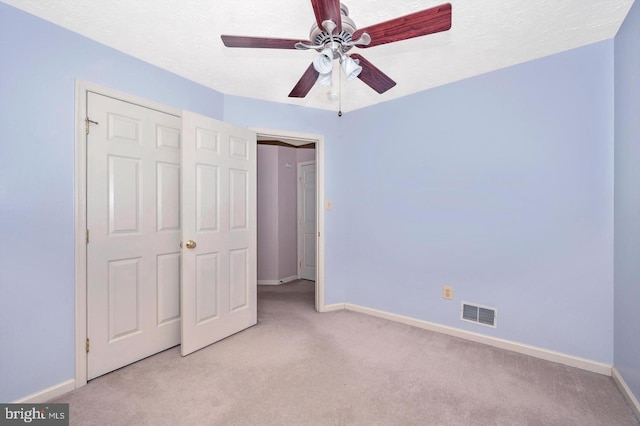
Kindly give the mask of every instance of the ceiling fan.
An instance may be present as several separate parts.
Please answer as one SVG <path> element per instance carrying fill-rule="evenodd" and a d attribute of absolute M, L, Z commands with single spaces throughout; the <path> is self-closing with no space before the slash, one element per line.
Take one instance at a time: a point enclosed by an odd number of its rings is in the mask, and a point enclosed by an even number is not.
<path fill-rule="evenodd" d="M 358 29 L 353 21 L 349 16 L 347 7 L 338 0 L 311 0 L 316 20 L 310 31 L 310 40 L 221 35 L 224 46 L 239 48 L 255 48 L 315 50 L 320 53 L 309 66 L 288 96 L 302 98 L 306 96 L 316 82 L 322 85 L 331 85 L 331 75 L 333 68 L 333 60 L 338 59 L 345 73 L 347 81 L 357 77 L 377 92 L 381 94 L 392 88 L 397 83 L 360 55 L 355 53 L 348 55 L 347 52 L 354 47 L 366 48 L 413 38 L 448 30 L 451 28 L 451 4 L 447 3 L 366 27 Z"/>

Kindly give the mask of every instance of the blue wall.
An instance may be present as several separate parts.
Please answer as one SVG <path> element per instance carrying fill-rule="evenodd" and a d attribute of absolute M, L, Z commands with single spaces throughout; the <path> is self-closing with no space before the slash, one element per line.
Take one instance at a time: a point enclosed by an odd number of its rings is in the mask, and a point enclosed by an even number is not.
<path fill-rule="evenodd" d="M 613 360 L 613 41 L 607 41 L 544 58 L 346 114 L 349 125 L 343 156 L 353 159 L 348 169 L 337 171 L 349 198 L 335 200 L 336 205 L 345 204 L 351 226 L 349 268 L 347 302 L 544 348 L 605 363 Z M 494 329 L 460 321 L 461 300 L 498 308 L 498 327 Z M 444 284 L 454 286 L 455 302 L 443 301 L 440 290 Z"/>
<path fill-rule="evenodd" d="M 86 80 L 178 108 L 183 108 L 222 119 L 223 95 L 0 3 L 0 385 L 0 402 L 11 401 L 73 378 L 75 374 L 74 359 L 74 102 L 75 79 Z"/>
<path fill-rule="evenodd" d="M 614 303 L 615 311 L 614 364 L 636 397 L 640 399 L 640 311 L 638 307 L 640 303 L 640 3 L 636 1 L 615 39 L 615 235 L 615 280 Z"/>

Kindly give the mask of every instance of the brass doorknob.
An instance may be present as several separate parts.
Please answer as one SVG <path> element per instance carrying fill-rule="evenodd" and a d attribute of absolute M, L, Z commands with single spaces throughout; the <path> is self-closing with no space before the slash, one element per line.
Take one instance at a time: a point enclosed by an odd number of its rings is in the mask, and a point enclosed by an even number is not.
<path fill-rule="evenodd" d="M 186 248 L 188 249 L 192 249 L 196 248 L 197 245 L 195 241 L 191 240 L 188 240 L 186 243 Z"/>

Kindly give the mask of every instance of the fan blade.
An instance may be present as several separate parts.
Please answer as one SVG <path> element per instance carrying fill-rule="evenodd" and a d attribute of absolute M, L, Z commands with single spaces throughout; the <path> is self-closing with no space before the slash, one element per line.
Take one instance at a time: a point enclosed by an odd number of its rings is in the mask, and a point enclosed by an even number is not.
<path fill-rule="evenodd" d="M 341 17 L 340 0 L 311 0 L 317 24 L 321 30 L 324 30 L 323 21 L 328 20 L 333 21 L 337 26 L 333 33 L 338 35 L 342 29 L 341 26 Z"/>
<path fill-rule="evenodd" d="M 450 3 L 446 3 L 432 8 L 417 12 L 367 27 L 358 29 L 352 36 L 354 40 L 358 39 L 364 31 L 371 36 L 371 43 L 367 45 L 357 46 L 361 48 L 367 48 L 379 45 L 408 39 L 448 30 L 451 28 L 451 23 L 452 7 Z"/>
<path fill-rule="evenodd" d="M 313 44 L 307 40 L 274 38 L 258 37 L 237 36 L 227 35 L 221 35 L 221 39 L 226 47 L 251 48 L 291 49 L 296 49 L 295 45 L 299 42 L 307 44 Z"/>
<path fill-rule="evenodd" d="M 365 58 L 358 54 L 351 54 L 350 57 L 355 60 L 358 60 L 359 64 L 362 68 L 362 70 L 358 77 L 362 81 L 380 94 L 385 92 L 395 86 L 396 82 L 386 75 Z"/>
<path fill-rule="evenodd" d="M 312 63 L 307 69 L 290 93 L 288 97 L 304 98 L 311 89 L 315 84 L 319 74 L 315 69 Z"/>

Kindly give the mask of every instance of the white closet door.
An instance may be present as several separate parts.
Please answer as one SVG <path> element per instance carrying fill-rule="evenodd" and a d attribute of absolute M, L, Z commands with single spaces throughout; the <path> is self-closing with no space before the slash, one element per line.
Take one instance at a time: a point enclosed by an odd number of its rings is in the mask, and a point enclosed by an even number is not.
<path fill-rule="evenodd" d="M 182 124 L 183 143 L 182 152 L 182 289 L 181 293 L 182 315 L 182 352 L 183 356 L 256 324 L 257 320 L 257 253 L 256 178 L 256 136 L 254 132 L 189 112 L 184 112 Z"/>
<path fill-rule="evenodd" d="M 87 378 L 91 379 L 180 343 L 180 160 L 180 118 L 169 114 L 90 92 L 87 101 L 87 115 L 94 122 L 87 137 L 87 224 L 89 241 L 87 247 L 87 334 L 90 344 L 87 360 Z"/>

